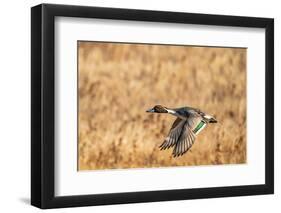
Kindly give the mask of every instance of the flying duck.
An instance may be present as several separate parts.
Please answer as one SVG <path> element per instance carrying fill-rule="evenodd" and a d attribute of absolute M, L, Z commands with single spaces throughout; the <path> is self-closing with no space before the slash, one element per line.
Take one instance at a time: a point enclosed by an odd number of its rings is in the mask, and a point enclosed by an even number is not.
<path fill-rule="evenodd" d="M 165 138 L 164 142 L 160 145 L 160 149 L 163 150 L 167 149 L 171 147 L 174 147 L 172 155 L 176 157 L 180 156 L 184 154 L 190 149 L 194 142 L 196 137 L 205 127 L 209 123 L 217 123 L 217 120 L 213 116 L 206 114 L 200 110 L 190 107 L 172 108 L 168 108 L 161 105 L 157 105 L 152 108 L 147 110 L 146 112 L 153 113 L 168 113 L 177 117 L 172 126 L 167 137 Z"/>

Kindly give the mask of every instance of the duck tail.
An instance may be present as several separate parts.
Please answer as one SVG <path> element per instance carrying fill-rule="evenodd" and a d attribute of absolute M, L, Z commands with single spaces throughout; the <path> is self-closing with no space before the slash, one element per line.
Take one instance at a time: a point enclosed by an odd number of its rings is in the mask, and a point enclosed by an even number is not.
<path fill-rule="evenodd" d="M 204 119 L 205 119 L 207 123 L 217 123 L 217 121 L 213 116 L 209 115 L 205 114 L 207 115 L 204 115 Z"/>
<path fill-rule="evenodd" d="M 217 123 L 217 120 L 215 118 L 211 118 L 209 121 L 209 123 Z"/>

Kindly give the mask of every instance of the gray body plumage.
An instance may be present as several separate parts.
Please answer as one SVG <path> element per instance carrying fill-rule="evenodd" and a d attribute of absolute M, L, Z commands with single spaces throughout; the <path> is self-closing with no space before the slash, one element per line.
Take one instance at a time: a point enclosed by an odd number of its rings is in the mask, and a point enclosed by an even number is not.
<path fill-rule="evenodd" d="M 191 148 L 194 143 L 197 134 L 209 123 L 214 123 L 218 122 L 211 116 L 206 114 L 198 109 L 192 108 L 193 107 L 170 108 L 164 107 L 160 105 L 156 105 L 154 108 L 147 110 L 147 112 L 160 113 L 168 113 L 173 115 L 177 117 L 172 126 L 168 135 L 160 146 L 161 150 L 170 148 L 174 146 L 173 152 L 173 156 L 176 157 L 180 156 L 187 152 Z"/>

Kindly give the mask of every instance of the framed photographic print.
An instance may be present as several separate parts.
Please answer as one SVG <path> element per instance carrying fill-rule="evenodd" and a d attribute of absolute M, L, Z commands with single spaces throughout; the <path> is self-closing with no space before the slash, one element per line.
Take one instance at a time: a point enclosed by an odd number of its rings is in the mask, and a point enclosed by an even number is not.
<path fill-rule="evenodd" d="M 269 18 L 246 17 L 155 11 L 92 7 L 42 4 L 31 8 L 31 59 L 31 108 L 32 112 L 31 167 L 31 204 L 41 208 L 51 208 L 128 203 L 267 194 L 273 194 L 274 187 L 274 20 Z"/>

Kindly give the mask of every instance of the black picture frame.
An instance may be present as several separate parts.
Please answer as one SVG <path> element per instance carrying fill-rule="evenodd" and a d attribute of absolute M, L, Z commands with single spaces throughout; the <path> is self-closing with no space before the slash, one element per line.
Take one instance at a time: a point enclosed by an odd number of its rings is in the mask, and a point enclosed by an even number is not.
<path fill-rule="evenodd" d="M 71 207 L 97 205 L 129 203 L 147 202 L 221 197 L 254 195 L 274 193 L 274 19 L 264 18 L 202 14 L 172 12 L 139 10 L 95 7 L 42 4 L 31 8 L 31 204 L 37 207 L 45 209 L 50 208 Z M 244 27 L 257 28 L 264 28 L 266 33 L 265 64 L 266 105 L 265 108 L 266 121 L 265 136 L 265 184 L 257 185 L 235 186 L 216 187 L 210 188 L 185 189 L 121 193 L 84 195 L 62 196 L 56 197 L 54 194 L 55 184 L 54 180 L 55 176 L 54 163 L 55 137 L 55 108 L 54 61 L 55 57 L 54 50 L 54 18 L 60 16 L 69 17 L 92 18 L 154 22 L 191 24 Z"/>

